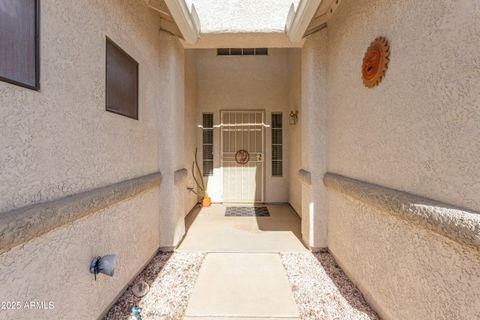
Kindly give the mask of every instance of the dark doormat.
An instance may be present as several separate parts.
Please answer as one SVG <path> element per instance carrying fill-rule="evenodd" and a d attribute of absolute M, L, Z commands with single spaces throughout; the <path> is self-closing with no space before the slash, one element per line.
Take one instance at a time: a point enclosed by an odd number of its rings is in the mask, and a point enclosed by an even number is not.
<path fill-rule="evenodd" d="M 269 212 L 267 207 L 227 207 L 225 212 L 225 216 L 229 216 L 248 217 L 256 216 L 259 217 L 263 217 L 270 216 Z"/>

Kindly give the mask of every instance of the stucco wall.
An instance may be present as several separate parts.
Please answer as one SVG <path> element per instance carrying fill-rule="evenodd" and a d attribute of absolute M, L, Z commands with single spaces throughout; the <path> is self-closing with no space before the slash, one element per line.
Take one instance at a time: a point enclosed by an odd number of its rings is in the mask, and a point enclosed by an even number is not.
<path fill-rule="evenodd" d="M 302 50 L 301 63 L 301 112 L 299 116 L 302 120 L 300 129 L 301 157 L 301 167 L 311 173 L 311 185 L 302 184 L 302 235 L 306 244 L 314 249 L 327 247 L 327 223 L 328 213 L 326 199 L 326 191 L 322 180 L 327 168 L 327 72 L 327 30 L 324 29 L 308 37 Z"/>
<path fill-rule="evenodd" d="M 298 4 L 299 0 L 265 0 L 261 1 L 255 0 L 186 0 L 188 5 L 194 4 L 199 16 L 201 23 L 201 32 L 208 34 L 251 32 L 272 32 L 283 33 L 289 9 L 292 3 Z"/>
<path fill-rule="evenodd" d="M 480 35 L 480 3 L 473 1 L 412 1 L 344 0 L 328 25 L 328 170 L 346 176 L 423 196 L 478 211 L 480 207 L 479 119 L 480 73 L 478 56 Z M 479 302 L 480 256 L 478 250 L 464 247 L 444 237 L 363 206 L 350 199 L 328 192 L 329 211 L 328 246 L 339 262 L 367 296 L 376 309 L 387 319 L 471 319 L 480 317 Z M 380 36 L 385 36 L 391 44 L 391 61 L 384 81 L 375 89 L 368 89 L 363 86 L 360 73 L 363 56 L 371 41 Z"/>
<path fill-rule="evenodd" d="M 196 187 L 191 172 L 192 164 L 194 160 L 194 153 L 197 146 L 198 123 L 197 122 L 197 81 L 196 54 L 194 50 L 185 50 L 185 94 L 184 137 L 184 166 L 188 171 L 188 176 L 183 181 L 185 208 L 185 214 L 187 214 L 198 201 L 197 195 L 185 189 L 188 187 Z"/>
<path fill-rule="evenodd" d="M 303 114 L 301 102 L 301 49 L 290 49 L 288 55 L 289 53 L 289 104 L 294 111 L 299 111 L 299 115 L 297 125 L 289 127 L 287 142 L 289 147 L 288 152 L 289 163 L 288 174 L 290 183 L 289 184 L 289 202 L 296 212 L 301 216 L 302 210 L 302 185 L 297 173 L 302 167 L 301 160 L 302 148 L 301 129 L 303 122 Z"/>
<path fill-rule="evenodd" d="M 369 302 L 384 319 L 478 319 L 480 315 L 480 253 L 478 249 L 464 246 L 445 237 L 408 222 L 398 219 L 365 205 L 361 204 L 334 192 L 329 192 L 330 214 L 328 240 L 329 249 L 333 254 L 342 268 L 359 287 Z"/>
<path fill-rule="evenodd" d="M 159 127 L 157 123 L 158 98 L 160 94 L 159 80 L 161 76 L 159 56 L 162 49 L 158 31 L 158 18 L 136 1 L 93 1 L 83 0 L 81 5 L 76 1 L 43 1 L 41 8 L 41 90 L 37 92 L 9 84 L 0 81 L 0 151 L 0 181 L 0 212 L 10 209 L 57 198 L 66 195 L 158 171 L 159 167 Z M 139 121 L 105 111 L 105 35 L 109 37 L 139 62 L 140 74 Z"/>
<path fill-rule="evenodd" d="M 166 168 L 163 181 L 161 187 L 163 204 L 161 214 L 161 247 L 170 249 L 179 243 L 185 231 L 184 221 L 185 211 L 190 209 L 185 202 L 185 180 L 175 185 L 174 174 L 176 170 L 184 168 L 185 160 L 185 130 L 186 126 L 185 119 L 185 54 L 182 47 L 175 38 L 162 32 L 162 35 L 172 41 L 162 49 L 160 73 L 164 73 L 161 84 L 162 92 L 160 97 L 161 103 L 158 121 L 160 128 L 160 145 L 164 147 L 160 151 L 159 158 L 161 167 Z"/>
<path fill-rule="evenodd" d="M 158 212 L 160 208 L 159 191 L 155 188 L 132 199 L 125 201 L 35 239 L 0 255 L 0 280 L 3 284 L 0 288 L 0 295 L 2 302 L 20 302 L 21 310 L 1 310 L 0 319 L 94 319 L 100 316 L 104 311 L 158 249 L 159 239 L 158 226 L 160 222 Z M 104 275 L 98 275 L 96 282 L 89 270 L 91 259 L 96 255 L 117 254 L 115 273 L 112 278 Z M 23 304 L 33 302 L 42 302 L 48 307 L 51 301 L 53 308 L 45 310 L 38 308 L 26 309 Z"/>
<path fill-rule="evenodd" d="M 283 112 L 284 128 L 283 136 L 285 142 L 289 127 L 287 123 L 289 110 L 289 104 L 288 53 L 286 49 L 269 49 L 269 56 L 216 56 L 216 50 L 206 49 L 197 50 L 197 74 L 198 124 L 201 124 L 202 112 L 214 112 L 214 123 L 219 125 L 220 117 L 220 110 L 226 109 L 235 110 L 265 110 L 266 125 L 271 125 L 271 112 Z M 271 177 L 271 128 L 267 126 L 265 140 L 266 145 L 265 166 L 265 202 L 288 202 L 288 146 L 284 143 L 284 177 Z M 216 169 L 216 174 L 208 179 L 209 193 L 213 201 L 221 201 L 221 183 L 219 173 Z M 220 136 L 219 128 L 215 128 L 214 133 L 214 167 L 218 169 L 220 165 L 219 160 L 220 150 L 219 146 Z M 198 145 L 201 146 L 201 132 L 198 128 Z"/>
<path fill-rule="evenodd" d="M 183 189 L 176 190 L 173 179 L 173 171 L 184 166 L 183 144 L 184 120 L 184 87 L 183 50 L 175 37 L 159 31 L 159 17 L 141 1 L 104 0 L 63 1 L 41 1 L 41 90 L 38 92 L 0 82 L 0 182 L 0 212 L 54 199 L 159 171 L 163 174 L 162 186 L 146 194 L 117 205 L 33 240 L 0 256 L 0 275 L 5 286 L 1 286 L 1 298 L 15 301 L 46 300 L 55 302 L 55 311 L 45 311 L 45 315 L 66 319 L 91 319 L 97 317 L 159 247 L 174 245 L 183 234 L 184 200 Z M 107 35 L 139 62 L 139 121 L 105 111 L 105 39 Z M 112 278 L 101 277 L 96 283 L 88 272 L 90 260 L 94 255 L 117 254 L 118 260 L 116 275 Z M 37 313 L 30 311 L 23 313 L 8 313 L 8 318 L 40 318 Z"/>
<path fill-rule="evenodd" d="M 470 209 L 480 211 L 480 150 L 479 146 L 480 128 L 480 72 L 478 55 L 480 35 L 480 2 L 467 0 L 451 1 L 422 1 L 414 5 L 408 1 L 356 1 L 346 0 L 329 23 L 329 67 L 328 90 L 330 99 L 328 137 L 336 142 L 328 146 L 329 170 L 343 175 L 414 193 Z M 363 86 L 360 73 L 363 56 L 370 43 L 378 36 L 385 36 L 391 43 L 391 61 L 385 78 L 379 87 L 369 90 Z"/>

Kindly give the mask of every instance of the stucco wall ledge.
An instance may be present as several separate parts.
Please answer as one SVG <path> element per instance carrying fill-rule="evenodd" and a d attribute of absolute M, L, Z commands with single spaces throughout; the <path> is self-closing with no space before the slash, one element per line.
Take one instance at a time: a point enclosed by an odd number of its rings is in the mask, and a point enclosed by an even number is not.
<path fill-rule="evenodd" d="M 185 168 L 181 168 L 183 169 L 179 169 L 174 172 L 174 184 L 178 184 L 180 182 L 186 177 L 188 176 L 188 170 Z"/>
<path fill-rule="evenodd" d="M 311 185 L 311 173 L 308 171 L 304 169 L 300 169 L 298 172 L 298 176 L 301 181 L 302 182 L 307 185 Z"/>
<path fill-rule="evenodd" d="M 480 247 L 480 213 L 464 209 L 423 197 L 354 179 L 332 173 L 326 173 L 324 177 L 324 183 L 327 188 L 341 193 L 350 198 L 375 208 L 381 211 L 409 221 L 445 236 L 460 243 L 475 247 Z"/>
<path fill-rule="evenodd" d="M 160 185 L 162 173 L 158 172 L 98 188 L 59 199 L 9 211 L 0 214 L 0 254 L 4 253 L 12 248 L 42 235 L 63 225 L 71 223 L 79 219 L 110 206 L 118 202 L 131 198 L 143 192 Z"/>

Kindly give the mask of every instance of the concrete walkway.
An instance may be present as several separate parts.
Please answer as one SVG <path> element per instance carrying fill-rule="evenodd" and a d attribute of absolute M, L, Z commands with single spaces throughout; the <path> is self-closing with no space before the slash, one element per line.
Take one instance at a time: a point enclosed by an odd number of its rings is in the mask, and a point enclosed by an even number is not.
<path fill-rule="evenodd" d="M 207 252 L 186 310 L 185 319 L 225 319 L 229 318 L 250 319 L 299 319 L 299 314 L 279 252 L 307 252 L 300 239 L 300 219 L 289 205 L 268 205 L 271 217 L 225 217 L 225 205 L 215 205 L 209 208 L 196 209 L 186 218 L 188 233 L 176 252 Z"/>
<path fill-rule="evenodd" d="M 137 277 L 109 311 L 105 319 L 110 320 L 134 319 L 130 314 L 132 306 L 140 307 L 143 320 L 216 319 L 294 319 L 311 320 L 322 319 L 379 320 L 378 316 L 370 307 L 360 292 L 336 263 L 332 255 L 326 252 L 312 254 L 300 242 L 300 219 L 290 207 L 285 205 L 268 205 L 271 217 L 225 217 L 225 206 L 216 205 L 205 209 L 196 209 L 187 216 L 187 235 L 175 252 L 159 252 Z M 142 282 L 147 282 L 151 288 L 146 295 L 139 297 L 135 295 L 133 288 Z"/>
<path fill-rule="evenodd" d="M 271 217 L 225 217 L 225 205 L 212 205 L 211 207 L 202 209 L 196 207 L 186 218 L 187 234 L 176 251 L 185 252 L 277 252 L 292 252 L 305 251 L 306 249 L 300 240 L 301 236 L 300 226 L 301 220 L 289 205 L 267 205 Z"/>

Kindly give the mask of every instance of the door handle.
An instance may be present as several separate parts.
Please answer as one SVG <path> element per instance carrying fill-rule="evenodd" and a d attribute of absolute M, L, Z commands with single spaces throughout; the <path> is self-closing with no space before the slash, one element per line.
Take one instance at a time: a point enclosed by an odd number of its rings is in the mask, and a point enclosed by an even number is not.
<path fill-rule="evenodd" d="M 257 153 L 257 161 L 259 161 L 259 162 L 263 161 L 263 154 L 259 153 L 258 155 Z"/>

